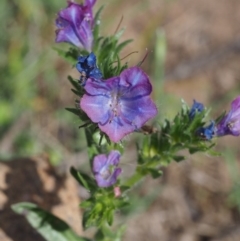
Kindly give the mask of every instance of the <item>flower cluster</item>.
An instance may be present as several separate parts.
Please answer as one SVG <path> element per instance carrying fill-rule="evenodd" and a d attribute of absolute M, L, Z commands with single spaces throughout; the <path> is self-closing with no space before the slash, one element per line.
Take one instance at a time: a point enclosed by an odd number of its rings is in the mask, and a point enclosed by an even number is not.
<path fill-rule="evenodd" d="M 202 138 L 206 140 L 211 140 L 215 134 L 215 122 L 213 121 L 211 121 L 210 125 L 209 125 L 206 127 L 201 127 L 197 130 L 197 134 Z"/>
<path fill-rule="evenodd" d="M 98 79 L 102 79 L 102 74 L 99 68 L 97 67 L 96 62 L 96 56 L 92 53 L 91 53 L 87 56 L 80 56 L 76 65 L 77 70 L 80 72 L 80 84 L 84 86 L 86 82 L 87 79 L 91 77 L 91 78 Z"/>
<path fill-rule="evenodd" d="M 139 129 L 149 120 L 157 115 L 157 109 L 150 97 L 152 90 L 152 86 L 147 75 L 138 67 L 134 67 L 124 70 L 119 76 L 115 76 L 109 79 L 104 80 L 101 72 L 96 63 L 96 56 L 91 52 L 88 56 L 79 56 L 76 67 L 80 73 L 80 84 L 85 88 L 85 93 L 80 101 L 80 107 L 94 123 L 97 123 L 100 130 L 106 134 L 114 142 L 118 142 L 126 135 Z M 79 4 L 69 1 L 67 7 L 59 12 L 56 21 L 57 28 L 56 35 L 56 42 L 68 42 L 78 47 L 86 50 L 90 52 L 92 48 L 93 40 L 92 28 L 94 19 L 93 17 L 92 8 L 97 0 L 85 0 L 85 4 Z"/>
<path fill-rule="evenodd" d="M 197 134 L 201 136 L 203 138 L 207 140 L 210 140 L 215 136 L 219 137 L 227 135 L 239 136 L 240 134 L 240 96 L 239 96 L 231 102 L 231 110 L 221 118 L 221 120 L 216 125 L 214 121 L 211 121 L 210 125 L 206 127 L 202 127 L 198 129 Z M 200 113 L 202 112 L 204 108 L 203 104 L 200 103 L 194 100 L 194 102 L 189 112 L 189 117 L 191 120 L 195 117 L 196 113 Z"/>
<path fill-rule="evenodd" d="M 94 123 L 97 123 L 101 131 L 107 134 L 110 139 L 114 142 L 118 142 L 126 135 L 141 128 L 147 121 L 156 116 L 157 112 L 156 106 L 150 97 L 152 90 L 152 86 L 147 75 L 138 67 L 133 67 L 123 71 L 120 75 L 103 81 L 97 81 L 93 78 L 88 79 L 84 87 L 86 92 L 80 102 L 80 107 Z"/>
<path fill-rule="evenodd" d="M 216 122 L 212 121 L 211 122 L 208 126 L 204 127 L 201 127 L 197 129 L 196 134 L 202 138 L 202 139 L 207 140 L 211 140 L 213 137 L 215 133 L 215 123 Z M 201 103 L 194 100 L 194 102 L 189 112 L 189 116 L 188 114 L 190 120 L 193 120 L 196 115 L 202 113 L 204 109 L 204 105 Z"/>
<path fill-rule="evenodd" d="M 81 53 L 88 51 L 89 55 L 82 55 L 78 57 L 76 67 L 80 74 L 79 83 L 75 82 L 77 90 L 81 89 L 79 106 L 92 122 L 96 124 L 102 133 L 104 133 L 111 141 L 116 143 L 120 141 L 127 135 L 143 128 L 146 122 L 155 117 L 158 112 L 156 105 L 151 98 L 152 86 L 148 76 L 140 67 L 135 66 L 127 69 L 127 65 L 122 66 L 118 52 L 114 53 L 114 48 L 120 49 L 121 45 L 114 45 L 116 42 L 115 36 L 105 39 L 96 37 L 97 29 L 94 31 L 96 39 L 94 49 L 97 49 L 98 58 L 101 62 L 100 69 L 97 65 L 97 59 L 95 55 L 92 51 L 93 47 L 94 39 L 93 33 L 94 23 L 98 17 L 94 20 L 93 12 L 92 8 L 97 0 L 87 0 L 82 4 L 78 4 L 70 0 L 67 7 L 59 12 L 56 21 L 56 42 L 67 42 L 83 50 Z M 233 135 L 240 136 L 240 95 L 232 102 L 231 109 L 219 122 L 211 121 L 209 125 L 204 126 L 203 121 L 205 114 L 203 104 L 194 100 L 191 108 L 187 113 L 183 110 L 184 124 L 192 124 L 189 133 L 194 135 L 193 141 L 205 140 L 209 141 L 215 136 Z M 123 169 L 118 167 L 120 160 L 120 152 L 116 150 L 112 150 L 108 155 L 104 154 L 99 154 L 93 157 L 93 163 L 92 170 L 98 187 L 105 188 L 113 186 L 112 191 L 116 200 L 122 198 L 121 187 L 117 180 Z M 184 128 L 179 128 L 177 120 L 175 126 L 169 124 L 171 130 L 175 128 L 176 136 L 181 135 Z M 163 148 L 164 152 L 168 153 L 170 149 L 164 150 L 164 141 L 151 141 L 157 145 L 163 145 L 159 150 Z M 110 52 L 116 54 L 118 64 L 115 66 L 115 59 L 108 58 Z M 164 139 L 173 134 L 166 128 L 167 131 Z M 113 72 L 108 72 L 109 68 L 115 68 L 119 71 Z M 103 75 L 112 76 L 107 79 Z M 102 40 L 102 45 L 98 45 Z M 160 135 L 159 140 L 163 140 Z M 199 147 L 199 150 L 205 150 Z M 154 138 L 158 138 L 157 134 Z M 188 139 L 190 135 L 186 135 Z"/>
<path fill-rule="evenodd" d="M 85 49 L 90 52 L 92 48 L 93 40 L 92 28 L 93 26 L 93 17 L 92 8 L 96 1 L 97 0 L 86 0 L 84 4 L 79 4 L 69 1 L 67 8 L 61 10 L 58 14 L 56 21 L 57 30 L 56 31 L 56 37 L 55 42 L 67 42 L 72 44 L 82 49 Z"/>
<path fill-rule="evenodd" d="M 189 112 L 189 118 L 192 120 L 195 116 L 197 113 L 201 113 L 204 109 L 204 105 L 202 103 L 198 102 L 195 100 L 194 101 L 194 102 Z"/>

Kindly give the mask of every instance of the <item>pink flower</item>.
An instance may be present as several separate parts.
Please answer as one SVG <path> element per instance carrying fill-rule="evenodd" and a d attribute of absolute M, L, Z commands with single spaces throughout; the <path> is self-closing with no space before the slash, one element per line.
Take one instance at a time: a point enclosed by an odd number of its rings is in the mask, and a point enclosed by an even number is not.
<path fill-rule="evenodd" d="M 93 38 L 92 29 L 93 23 L 93 19 L 92 8 L 96 1 L 97 0 L 86 0 L 84 4 L 78 4 L 68 0 L 68 4 L 67 8 L 61 10 L 58 14 L 56 21 L 57 30 L 56 31 L 56 42 L 67 42 L 72 44 L 80 48 L 85 49 L 90 52 L 92 48 Z"/>
<path fill-rule="evenodd" d="M 107 187 L 111 186 L 116 183 L 117 179 L 117 178 L 120 174 L 122 170 L 120 170 L 122 169 L 117 167 L 120 160 L 120 154 L 118 151 L 114 150 L 110 152 L 108 156 L 104 154 L 101 154 L 94 157 L 93 164 L 93 172 L 97 183 L 99 187 Z"/>
<path fill-rule="evenodd" d="M 80 107 L 94 123 L 98 123 L 99 128 L 105 133 L 106 133 L 113 142 L 118 142 L 125 136 L 130 133 L 141 128 L 145 123 L 156 115 L 158 111 L 150 96 L 152 90 L 152 86 L 147 75 L 138 67 L 133 67 L 123 71 L 120 75 L 103 81 L 97 81 L 92 78 L 88 79 L 84 87 L 86 92 L 80 102 Z"/>
<path fill-rule="evenodd" d="M 219 136 L 229 135 L 238 136 L 240 135 L 240 96 L 239 96 L 231 102 L 231 109 L 220 121 L 217 125 L 216 128 L 216 135 Z"/>

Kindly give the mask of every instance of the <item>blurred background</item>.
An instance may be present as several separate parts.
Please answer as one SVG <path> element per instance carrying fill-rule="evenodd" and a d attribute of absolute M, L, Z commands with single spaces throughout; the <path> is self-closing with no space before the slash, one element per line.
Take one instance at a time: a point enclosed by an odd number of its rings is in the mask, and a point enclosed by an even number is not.
<path fill-rule="evenodd" d="M 54 23 L 57 11 L 66 6 L 65 0 L 0 0 L 0 71 L 1 75 L 0 102 L 0 176 L 0 239 L 4 241 L 13 240 L 43 240 L 33 231 L 20 224 L 23 220 L 16 221 L 15 228 L 11 224 L 14 214 L 10 214 L 10 204 L 19 201 L 33 201 L 65 218 L 81 234 L 80 217 L 75 217 L 79 199 L 85 197 L 84 191 L 70 181 L 67 172 L 71 165 L 80 166 L 84 169 L 88 168 L 83 131 L 77 128 L 82 122 L 63 108 L 73 107 L 76 98 L 70 90 L 71 86 L 67 79 L 68 74 L 78 79 L 79 73 L 54 52 L 55 27 Z M 160 120 L 173 117 L 180 108 L 182 98 L 191 106 L 193 99 L 212 107 L 211 116 L 214 118 L 224 110 L 230 109 L 230 103 L 240 92 L 240 0 L 98 0 L 95 9 L 105 4 L 101 23 L 103 35 L 113 34 L 123 16 L 122 27 L 127 27 L 122 40 L 135 39 L 122 53 L 122 57 L 137 51 L 126 59 L 131 67 L 142 60 L 148 50 L 148 56 L 142 66 L 150 76 L 154 86 L 153 98 L 157 101 Z M 214 158 L 203 155 L 188 156 L 188 160 L 179 164 L 173 163 L 165 170 L 163 178 L 153 181 L 149 179 L 141 188 L 137 188 L 133 195 L 134 205 L 118 217 L 119 223 L 127 218 L 127 230 L 124 240 L 209 241 L 240 240 L 240 197 L 239 138 L 225 137 L 220 139 L 216 149 L 224 152 L 223 156 Z M 130 144 L 124 159 L 134 162 L 134 146 Z M 39 180 L 34 189 L 28 187 L 37 176 Z"/>

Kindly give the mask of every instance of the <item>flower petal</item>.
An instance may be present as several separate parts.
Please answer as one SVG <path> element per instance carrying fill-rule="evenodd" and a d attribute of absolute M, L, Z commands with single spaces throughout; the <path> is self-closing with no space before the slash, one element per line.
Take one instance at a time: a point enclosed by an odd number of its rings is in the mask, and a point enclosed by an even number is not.
<path fill-rule="evenodd" d="M 95 173 L 99 173 L 102 168 L 107 164 L 107 156 L 105 154 L 101 154 L 96 156 L 95 155 L 93 162 L 93 171 L 94 175 Z"/>
<path fill-rule="evenodd" d="M 95 96 L 93 96 L 85 94 L 81 99 L 80 102 L 80 106 L 81 108 L 88 116 L 94 123 L 99 123 L 104 125 L 109 119 L 111 114 L 110 115 L 109 103 L 110 99 L 106 96 L 101 95 Z"/>
<path fill-rule="evenodd" d="M 117 142 L 121 140 L 124 136 L 132 132 L 136 129 L 135 126 L 125 122 L 121 117 L 114 117 L 112 120 L 107 122 L 103 125 L 99 123 L 98 125 L 101 130 L 108 135 L 108 136 L 113 142 Z"/>
<path fill-rule="evenodd" d="M 92 25 L 93 20 L 92 13 L 92 5 L 86 6 L 69 1 L 68 3 L 68 7 L 59 11 L 58 16 L 56 23 L 58 30 L 55 32 L 57 33 L 56 42 L 70 42 L 78 47 L 83 48 L 90 52 L 92 47 L 93 40 Z"/>
<path fill-rule="evenodd" d="M 139 98 L 150 94 L 152 90 L 152 87 L 148 77 L 139 67 L 133 67 L 123 71 L 120 75 L 120 80 L 119 84 L 121 87 L 125 87 L 124 90 L 125 90 L 123 98 L 131 98 L 131 99 L 135 98 Z"/>
<path fill-rule="evenodd" d="M 100 174 L 95 175 L 95 178 L 99 187 L 109 187 L 115 184 L 117 180 L 117 178 L 121 173 L 122 172 L 121 168 L 116 168 L 112 174 L 108 179 L 104 179 Z"/>
<path fill-rule="evenodd" d="M 93 38 L 93 36 L 90 24 L 87 20 L 84 19 L 81 23 L 81 25 L 76 28 L 77 36 L 78 34 L 79 39 L 86 50 L 90 52 L 92 48 Z"/>
<path fill-rule="evenodd" d="M 231 109 L 221 120 L 216 127 L 216 135 L 219 136 L 229 135 L 238 136 L 240 135 L 240 96 L 239 96 L 231 102 Z"/>
<path fill-rule="evenodd" d="M 231 106 L 231 111 L 232 113 L 231 118 L 236 118 L 236 117 L 240 118 L 240 96 L 237 97 L 237 98 L 232 101 Z"/>
<path fill-rule="evenodd" d="M 228 126 L 230 134 L 234 136 L 239 136 L 240 134 L 240 119 L 236 119 L 231 125 L 231 122 L 229 128 Z"/>
<path fill-rule="evenodd" d="M 194 102 L 189 112 L 189 117 L 191 120 L 195 117 L 196 113 L 201 113 L 204 109 L 204 105 L 202 103 L 198 102 L 195 100 L 192 101 Z"/>
<path fill-rule="evenodd" d="M 109 153 L 108 158 L 107 162 L 108 164 L 109 165 L 114 165 L 114 166 L 118 165 L 118 164 L 120 160 L 120 156 L 121 156 L 119 151 L 113 150 Z"/>
<path fill-rule="evenodd" d="M 121 100 L 122 105 L 121 106 L 121 115 L 123 115 L 125 119 L 133 125 L 137 129 L 141 127 L 144 124 L 150 119 L 156 116 L 158 112 L 156 105 L 153 102 L 149 96 L 140 99 L 132 100 Z"/>
<path fill-rule="evenodd" d="M 67 42 L 71 43 L 80 48 L 83 48 L 83 46 L 81 42 L 80 42 L 78 37 L 71 26 L 69 25 L 61 29 L 56 30 L 56 37 L 55 41 L 58 43 L 59 42 Z"/>
<path fill-rule="evenodd" d="M 117 177 L 121 174 L 122 170 L 121 168 L 116 168 L 112 174 L 109 180 L 109 182 L 110 186 L 116 183 Z"/>
<path fill-rule="evenodd" d="M 87 63 L 89 67 L 95 67 L 96 65 L 96 57 L 94 53 L 92 52 L 88 55 L 87 59 Z"/>
<path fill-rule="evenodd" d="M 114 89 L 118 87 L 118 85 L 119 77 L 114 77 L 104 81 L 96 81 L 95 79 L 89 78 L 84 88 L 89 95 L 96 96 L 100 95 L 107 96 L 110 98 L 110 96 L 112 89 Z"/>
<path fill-rule="evenodd" d="M 87 6 L 91 6 L 92 7 L 96 2 L 96 0 L 85 0 L 85 4 L 83 5 Z"/>
<path fill-rule="evenodd" d="M 84 14 L 81 5 L 77 4 L 73 2 L 69 2 L 69 4 L 67 8 L 63 9 L 59 12 L 59 16 L 64 19 L 68 21 L 68 22 L 73 24 L 75 27 L 81 24 L 81 23 L 84 18 Z"/>

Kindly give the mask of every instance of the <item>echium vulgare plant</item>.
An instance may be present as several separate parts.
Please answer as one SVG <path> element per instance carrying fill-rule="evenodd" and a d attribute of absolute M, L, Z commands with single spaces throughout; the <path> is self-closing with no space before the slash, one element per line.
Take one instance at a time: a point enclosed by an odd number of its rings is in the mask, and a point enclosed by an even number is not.
<path fill-rule="evenodd" d="M 115 213 L 131 203 L 128 194 L 136 184 L 148 175 L 157 178 L 162 175 L 161 168 L 173 161 L 179 162 L 186 158 L 178 153 L 185 153 L 179 151 L 186 150 L 191 154 L 202 152 L 215 153 L 212 149 L 217 138 L 226 135 L 240 136 L 240 96 L 233 101 L 229 112 L 221 115 L 214 120 L 206 121 L 209 110 L 194 99 L 190 109 L 184 101 L 182 107 L 172 120 L 165 119 L 161 124 L 157 119 L 158 109 L 151 96 L 153 87 L 149 76 L 144 72 L 139 64 L 131 66 L 126 62 L 121 62 L 121 51 L 132 40 L 127 40 L 120 43 L 119 40 L 123 31 L 121 30 L 112 35 L 104 37 L 100 35 L 100 14 L 103 8 L 99 9 L 95 15 L 93 10 L 96 0 L 86 0 L 81 4 L 71 1 L 67 1 L 67 6 L 58 12 L 56 20 L 56 43 L 64 42 L 70 45 L 69 50 L 65 51 L 60 48 L 55 48 L 59 54 L 72 63 L 79 73 L 76 79 L 69 76 L 69 80 L 73 86 L 72 90 L 78 98 L 75 108 L 66 108 L 80 120 L 80 128 L 84 128 L 89 157 L 90 175 L 72 167 L 70 171 L 73 176 L 89 193 L 88 199 L 82 201 L 80 205 L 84 212 L 82 224 L 85 229 L 94 226 L 98 229 L 93 240 L 120 240 L 123 233 L 124 228 L 117 226 L 114 231 L 111 231 Z M 89 239 L 77 236 L 66 223 L 56 217 L 33 204 L 27 203 L 21 203 L 13 206 L 14 211 L 25 215 L 31 225 L 48 241 L 64 240 L 69 241 L 89 240 Z M 131 137 L 136 135 L 139 137 L 137 141 L 137 163 L 135 171 L 131 176 L 122 178 L 123 169 L 120 162 L 126 146 L 129 142 Z"/>

